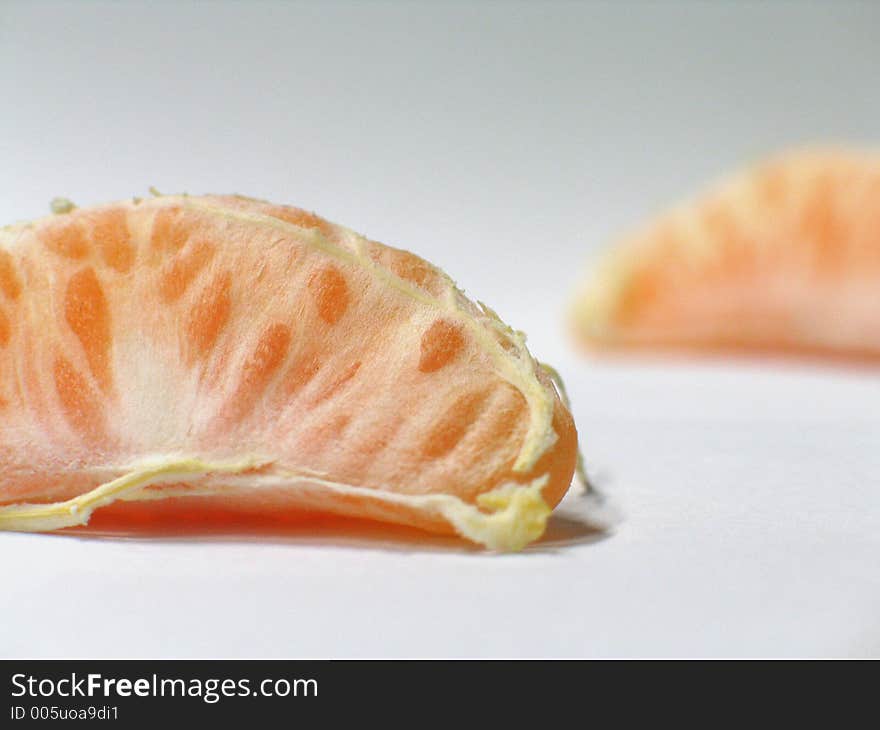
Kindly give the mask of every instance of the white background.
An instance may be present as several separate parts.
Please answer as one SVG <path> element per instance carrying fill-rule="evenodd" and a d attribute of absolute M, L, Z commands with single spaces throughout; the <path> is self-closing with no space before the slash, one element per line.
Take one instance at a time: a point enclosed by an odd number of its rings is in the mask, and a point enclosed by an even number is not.
<path fill-rule="evenodd" d="M 603 535 L 585 526 L 583 500 L 569 501 L 543 544 L 518 556 L 489 556 L 440 540 L 411 543 L 366 529 L 359 535 L 299 534 L 266 540 L 122 541 L 0 534 L 0 656 L 218 656 L 287 657 L 880 655 L 880 379 L 877 372 L 770 363 L 599 361 L 576 354 L 564 330 L 564 308 L 588 258 L 615 234 L 733 167 L 786 146 L 818 141 L 874 144 L 880 123 L 880 7 L 866 3 L 379 3 L 31 3 L 0 1 L 0 222 L 39 217 L 56 194 L 84 205 L 144 193 L 150 184 L 165 192 L 238 192 L 306 207 L 382 241 L 410 249 L 442 266 L 468 290 L 528 334 L 535 355 L 558 366 L 568 382 L 590 470 L 608 498 L 601 512 L 617 526 Z"/>

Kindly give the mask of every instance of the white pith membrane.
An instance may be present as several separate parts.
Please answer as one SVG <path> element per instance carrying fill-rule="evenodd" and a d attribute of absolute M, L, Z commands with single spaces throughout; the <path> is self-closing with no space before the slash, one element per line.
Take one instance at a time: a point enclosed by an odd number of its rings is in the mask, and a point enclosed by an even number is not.
<path fill-rule="evenodd" d="M 221 496 L 265 489 L 294 493 L 298 504 L 308 508 L 311 494 L 318 492 L 359 498 L 359 516 L 389 517 L 383 510 L 399 507 L 415 510 L 432 519 L 442 519 L 463 537 L 495 550 L 518 550 L 541 536 L 551 511 L 540 494 L 550 477 L 546 473 L 526 482 L 509 481 L 477 496 L 475 505 L 449 493 L 409 494 L 335 481 L 323 474 L 286 468 L 283 464 L 247 452 L 231 459 L 212 459 L 200 454 L 155 454 L 119 465 L 101 464 L 101 473 L 119 475 L 72 498 L 45 504 L 10 504 L 0 507 L 0 529 L 16 531 L 47 531 L 86 525 L 93 512 L 117 500 L 136 501 L 184 497 Z M 199 209 L 202 213 L 290 233 L 330 258 L 358 265 L 381 281 L 460 324 L 491 358 L 496 373 L 522 394 L 529 408 L 529 424 L 513 467 L 514 473 L 527 474 L 558 438 L 552 426 L 555 392 L 537 378 L 538 365 L 525 348 L 524 336 L 508 327 L 487 307 L 475 308 L 452 283 L 441 297 L 434 297 L 375 262 L 365 251 L 366 241 L 361 236 L 337 226 L 335 230 L 343 232 L 345 246 L 332 242 L 316 229 L 300 227 L 268 215 L 219 206 L 186 197 L 167 197 L 152 202 L 152 207 L 179 205 Z"/>
<path fill-rule="evenodd" d="M 194 459 L 160 458 L 122 469 L 124 475 L 74 498 L 57 503 L 11 505 L 0 508 L 0 531 L 42 532 L 86 525 L 93 512 L 118 500 L 133 501 L 221 495 L 225 492 L 269 487 L 295 490 L 315 486 L 337 494 L 364 497 L 373 500 L 415 508 L 444 518 L 463 537 L 494 550 L 513 551 L 521 549 L 541 536 L 551 511 L 542 498 L 541 490 L 549 477 L 542 476 L 525 485 L 511 482 L 479 496 L 477 501 L 480 508 L 449 494 L 409 495 L 344 484 L 305 474 L 297 474 L 281 470 L 275 473 L 244 474 L 262 465 L 259 461 L 247 459 L 233 463 L 212 463 Z M 150 486 L 213 475 L 223 475 L 222 486 L 208 484 L 149 492 Z"/>

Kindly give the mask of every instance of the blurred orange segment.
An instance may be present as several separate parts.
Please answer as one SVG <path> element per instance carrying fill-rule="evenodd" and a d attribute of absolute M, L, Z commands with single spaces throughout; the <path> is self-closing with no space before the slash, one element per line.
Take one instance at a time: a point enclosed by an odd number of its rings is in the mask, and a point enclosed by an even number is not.
<path fill-rule="evenodd" d="M 575 331 L 581 341 L 599 349 L 630 349 L 634 348 L 801 353 L 863 359 L 880 359 L 880 157 L 856 152 L 819 150 L 790 153 L 745 171 L 690 202 L 673 209 L 621 241 L 595 267 L 572 308 Z"/>

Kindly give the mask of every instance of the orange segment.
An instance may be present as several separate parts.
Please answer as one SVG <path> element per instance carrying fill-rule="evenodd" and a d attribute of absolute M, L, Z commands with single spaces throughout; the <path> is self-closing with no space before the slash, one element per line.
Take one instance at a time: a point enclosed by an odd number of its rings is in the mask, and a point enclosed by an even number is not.
<path fill-rule="evenodd" d="M 422 336 L 420 343 L 420 356 L 418 368 L 423 373 L 433 372 L 442 368 L 456 358 L 463 348 L 465 343 L 459 326 L 444 320 L 437 320 Z"/>
<path fill-rule="evenodd" d="M 150 531 L 203 528 L 216 517 L 226 530 L 237 514 L 245 521 L 256 515 L 275 525 L 316 515 L 354 516 L 458 535 L 496 549 L 519 549 L 540 536 L 550 511 L 570 486 L 578 442 L 569 412 L 519 336 L 488 309 L 470 302 L 444 273 L 413 254 L 381 245 L 305 211 L 234 196 L 173 196 L 72 211 L 19 228 L 0 230 L 0 374 L 22 373 L 19 390 L 3 389 L 0 416 L 0 453 L 14 455 L 0 466 L 0 529 L 35 530 L 78 528 Z"/>
<path fill-rule="evenodd" d="M 230 273 L 226 272 L 219 275 L 201 291 L 198 297 L 192 305 L 186 317 L 185 334 L 191 346 L 189 361 L 206 356 L 212 349 L 229 318 L 231 310 L 231 298 L 232 278 Z"/>
<path fill-rule="evenodd" d="M 151 233 L 151 241 L 153 249 L 160 252 L 177 252 L 184 246 L 190 235 L 191 221 L 184 216 L 179 208 L 169 207 L 156 212 Z"/>
<path fill-rule="evenodd" d="M 230 401 L 224 408 L 224 414 L 227 419 L 237 420 L 243 417 L 261 397 L 285 359 L 291 342 L 291 329 L 285 325 L 276 323 L 266 329 L 243 367 L 236 390 Z"/>
<path fill-rule="evenodd" d="M 320 366 L 316 358 L 310 357 L 295 363 L 290 369 L 283 383 L 283 390 L 285 398 L 289 398 L 301 389 L 315 376 L 318 371 Z"/>
<path fill-rule="evenodd" d="M 111 388 L 110 358 L 111 336 L 110 315 L 106 298 L 94 270 L 89 267 L 78 271 L 71 277 L 65 295 L 65 318 L 68 325 L 82 346 L 92 373 L 102 389 L 106 391 Z"/>
<path fill-rule="evenodd" d="M 476 422 L 484 408 L 487 398 L 487 394 L 483 392 L 465 394 L 459 397 L 441 417 L 437 424 L 428 433 L 422 448 L 424 454 L 429 460 L 445 456 L 459 444 L 470 427 Z"/>
<path fill-rule="evenodd" d="M 11 324 L 8 317 L 2 309 L 0 309 L 0 347 L 4 347 L 8 344 L 11 337 Z"/>
<path fill-rule="evenodd" d="M 348 287 L 345 279 L 339 271 L 334 266 L 327 266 L 311 276 L 309 280 L 309 289 L 314 299 L 320 318 L 329 325 L 334 325 L 342 316 L 348 307 L 349 299 Z"/>
<path fill-rule="evenodd" d="M 79 216 L 61 215 L 57 221 L 53 221 L 45 226 L 40 233 L 47 248 L 60 256 L 71 259 L 78 260 L 85 258 L 89 252 L 85 231 Z"/>
<path fill-rule="evenodd" d="M 214 253 L 214 246 L 206 241 L 196 241 L 189 250 L 183 251 L 174 258 L 162 276 L 160 284 L 160 296 L 165 303 L 169 303 L 179 300 L 202 269 L 207 265 Z"/>
<path fill-rule="evenodd" d="M 0 249 L 0 291 L 9 299 L 15 301 L 20 295 L 22 286 L 18 275 L 15 268 L 15 264 L 12 255 L 4 250 Z"/>
<path fill-rule="evenodd" d="M 853 152 L 819 150 L 791 153 L 754 167 L 655 220 L 619 243 L 595 269 L 576 300 L 573 319 L 579 339 L 598 348 L 675 348 L 699 350 L 803 352 L 841 357 L 880 359 L 880 157 Z"/>
<path fill-rule="evenodd" d="M 357 374 L 361 367 L 361 362 L 357 361 L 347 366 L 315 395 L 308 405 L 308 407 L 314 407 L 318 405 L 322 402 L 330 399 L 342 390 Z"/>
<path fill-rule="evenodd" d="M 73 365 L 65 357 L 58 357 L 54 364 L 53 373 L 54 381 L 64 417 L 72 428 L 79 432 L 82 438 L 98 447 L 105 438 L 105 425 L 102 405 L 84 377 L 74 369 Z"/>
<path fill-rule="evenodd" d="M 133 265 L 135 250 L 130 241 L 127 223 L 127 217 L 125 209 L 110 209 L 95 218 L 92 231 L 92 238 L 100 252 L 105 263 L 119 273 L 127 273 Z"/>

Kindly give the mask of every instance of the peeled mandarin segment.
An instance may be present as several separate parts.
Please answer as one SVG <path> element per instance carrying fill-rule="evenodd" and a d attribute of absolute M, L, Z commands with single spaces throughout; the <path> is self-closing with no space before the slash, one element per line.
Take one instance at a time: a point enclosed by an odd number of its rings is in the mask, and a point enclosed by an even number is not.
<path fill-rule="evenodd" d="M 573 319 L 578 337 L 584 342 L 600 348 L 677 348 L 701 350 L 773 351 L 880 360 L 880 157 L 841 151 L 808 151 L 788 154 L 752 168 L 653 221 L 612 249 L 596 268 L 574 304 Z"/>
<path fill-rule="evenodd" d="M 83 210 L 68 208 L 51 218 L 0 230 L 0 529 L 34 531 L 84 527 L 102 531 L 195 529 L 214 519 L 224 526 L 263 517 L 275 523 L 321 514 L 366 518 L 459 535 L 495 549 L 518 549 L 542 535 L 547 517 L 569 487 L 577 456 L 577 437 L 572 419 L 547 375 L 526 350 L 521 335 L 503 324 L 491 310 L 468 301 L 442 271 L 410 253 L 378 244 L 305 211 L 235 196 L 168 196 Z"/>

